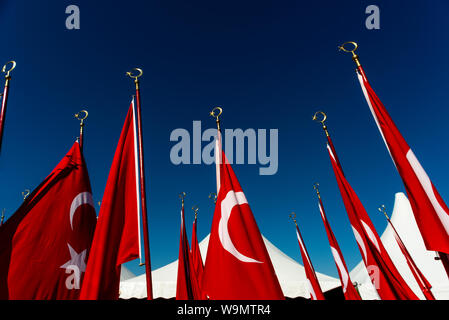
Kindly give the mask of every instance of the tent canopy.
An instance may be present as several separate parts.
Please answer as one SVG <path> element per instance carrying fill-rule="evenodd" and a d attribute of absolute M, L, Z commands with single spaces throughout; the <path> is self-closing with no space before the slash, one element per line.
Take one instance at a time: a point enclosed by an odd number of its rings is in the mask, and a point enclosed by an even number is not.
<path fill-rule="evenodd" d="M 291 298 L 302 297 L 309 298 L 310 294 L 307 288 L 307 284 L 304 267 L 300 264 L 285 254 L 264 237 L 263 239 L 282 289 L 285 296 Z M 156 270 L 152 271 L 153 289 L 153 294 L 154 298 L 174 298 L 176 295 L 176 282 L 177 278 L 178 260 Z M 120 298 L 124 299 L 137 298 L 146 298 L 146 289 L 145 274 L 120 282 Z M 317 272 L 317 276 L 323 291 L 327 291 L 335 288 L 341 286 L 340 280 Z M 200 250 L 203 260 L 205 259 L 209 242 L 209 234 L 199 244 Z"/>

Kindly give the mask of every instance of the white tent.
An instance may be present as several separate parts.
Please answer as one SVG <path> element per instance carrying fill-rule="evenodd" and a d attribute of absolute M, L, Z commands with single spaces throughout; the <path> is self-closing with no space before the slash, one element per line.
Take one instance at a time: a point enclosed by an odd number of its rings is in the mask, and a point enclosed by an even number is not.
<path fill-rule="evenodd" d="M 307 282 L 303 266 L 285 254 L 264 237 L 263 238 L 264 242 L 272 262 L 283 292 L 285 296 L 290 298 L 301 297 L 309 298 L 310 296 L 307 286 Z M 178 262 L 177 260 L 152 272 L 153 288 L 153 294 L 154 298 L 172 298 L 176 296 L 176 286 Z M 145 274 L 120 282 L 120 298 L 124 299 L 135 298 L 146 298 L 146 289 Z M 323 291 L 327 291 L 335 288 L 341 285 L 340 280 L 317 272 L 317 276 Z M 206 256 L 209 239 L 209 234 L 199 245 L 201 254 L 204 260 Z"/>
<path fill-rule="evenodd" d="M 392 212 L 391 221 L 418 267 L 427 279 L 432 285 L 432 291 L 436 299 L 449 299 L 449 281 L 446 273 L 440 261 L 435 260 L 435 252 L 427 251 L 415 220 L 411 206 L 406 196 L 402 193 L 396 193 L 394 207 Z M 382 242 L 401 275 L 410 287 L 421 299 L 425 299 L 408 266 L 404 257 L 397 244 L 393 234 L 392 228 L 388 225 L 381 237 Z M 371 282 L 367 271 L 362 261 L 350 272 L 351 279 L 361 285 L 358 288 L 363 299 L 379 299 L 377 292 Z"/>
<path fill-rule="evenodd" d="M 121 266 L 120 281 L 124 281 L 135 277 L 136 275 L 133 273 L 127 268 L 123 265 Z"/>

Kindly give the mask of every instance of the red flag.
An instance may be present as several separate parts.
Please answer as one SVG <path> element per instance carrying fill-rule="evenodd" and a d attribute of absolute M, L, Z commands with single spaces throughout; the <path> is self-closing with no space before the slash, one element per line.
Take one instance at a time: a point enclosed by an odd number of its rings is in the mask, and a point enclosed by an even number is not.
<path fill-rule="evenodd" d="M 193 267 L 193 271 L 197 279 L 199 286 L 203 283 L 202 282 L 203 272 L 204 267 L 202 258 L 197 237 L 197 218 L 195 215 L 195 219 L 193 225 L 191 245 L 191 259 Z M 202 297 L 204 299 L 206 298 L 203 294 Z M 199 287 L 199 288 L 201 292 L 201 287 L 200 287 Z"/>
<path fill-rule="evenodd" d="M 427 300 L 436 300 L 431 291 L 432 286 L 431 285 L 424 275 L 420 270 L 416 264 L 405 246 L 396 229 L 389 218 L 387 216 L 387 219 L 393 231 L 393 234 L 400 249 L 403 254 L 410 269 L 414 277 L 420 288 Z"/>
<path fill-rule="evenodd" d="M 184 207 L 183 203 L 181 213 L 181 222 L 180 243 L 178 263 L 177 283 L 176 296 L 176 300 L 197 300 L 201 299 L 201 297 L 198 280 L 194 271 L 193 264 L 190 256 L 190 252 L 188 240 L 186 232 L 185 224 Z"/>
<path fill-rule="evenodd" d="M 319 204 L 319 209 L 326 231 L 329 241 L 331 249 L 332 254 L 334 258 L 338 271 L 342 285 L 343 292 L 346 300 L 361 300 L 360 296 L 352 283 L 346 264 L 341 251 L 334 234 L 327 219 L 321 197 L 318 192 L 319 199 L 318 206 Z"/>
<path fill-rule="evenodd" d="M 79 144 L 76 142 L 67 154 L 45 180 L 39 185 L 16 212 L 0 228 L 0 299 L 42 300 L 47 299 L 78 299 L 81 284 L 96 223 L 96 217 L 86 165 L 80 150 Z"/>
<path fill-rule="evenodd" d="M 247 299 L 285 299 L 283 294 L 266 248 L 254 217 L 241 187 L 223 152 L 222 157 L 224 163 L 220 165 L 220 179 L 219 188 L 212 226 L 210 239 L 203 276 L 202 291 L 211 299 L 236 299 L 240 300 Z"/>
<path fill-rule="evenodd" d="M 139 257 L 140 253 L 140 236 L 139 232 L 140 222 L 139 216 L 140 202 L 138 187 L 137 141 L 134 105 L 134 100 L 129 109 L 121 134 L 107 181 L 102 201 L 97 224 L 92 244 L 91 253 L 87 265 L 85 277 L 81 292 L 80 299 L 89 300 L 109 300 L 118 299 L 120 274 L 122 264 Z"/>
<path fill-rule="evenodd" d="M 411 149 L 397 128 L 384 106 L 371 87 L 361 66 L 357 68 L 357 74 L 365 97 L 392 159 L 404 183 L 408 197 L 410 201 L 415 218 L 427 249 L 433 251 L 443 252 L 449 255 L 449 209 L 441 197 Z"/>
<path fill-rule="evenodd" d="M 307 283 L 310 294 L 312 300 L 325 300 L 325 298 L 321 288 L 314 269 L 309 256 L 303 240 L 299 230 L 299 228 L 295 220 L 297 238 L 300 248 L 302 258 L 307 279 Z"/>
<path fill-rule="evenodd" d="M 354 191 L 344 176 L 341 166 L 335 155 L 335 151 L 328 145 L 327 147 L 333 168 L 350 222 L 364 262 L 370 276 L 371 280 L 381 299 L 386 300 L 418 300 L 418 298 L 408 286 L 397 270 L 382 243 L 365 209 Z"/>

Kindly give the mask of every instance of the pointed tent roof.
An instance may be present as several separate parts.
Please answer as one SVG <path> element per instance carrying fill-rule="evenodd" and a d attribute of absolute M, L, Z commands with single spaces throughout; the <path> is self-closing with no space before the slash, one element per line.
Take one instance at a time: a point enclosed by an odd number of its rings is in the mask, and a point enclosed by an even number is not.
<path fill-rule="evenodd" d="M 449 281 L 443 266 L 440 261 L 435 260 L 435 252 L 426 250 L 424 243 L 415 220 L 411 206 L 407 198 L 403 192 L 396 193 L 394 207 L 390 218 L 394 226 L 412 257 L 419 268 L 427 279 L 433 286 L 432 291 L 436 299 L 449 299 Z M 410 287 L 421 299 L 425 299 L 409 268 L 403 255 L 395 240 L 392 228 L 388 224 L 381 237 L 382 242 L 401 275 Z M 351 279 L 360 284 L 359 289 L 362 298 L 368 300 L 379 299 L 377 292 L 371 282 L 367 271 L 362 261 L 350 272 Z"/>
<path fill-rule="evenodd" d="M 281 251 L 263 236 L 263 239 L 282 289 L 285 296 L 290 298 L 301 297 L 309 298 L 310 297 L 307 285 L 304 267 Z M 176 294 L 176 280 L 177 278 L 178 260 L 156 270 L 152 271 L 153 287 L 153 292 L 154 298 L 173 298 Z M 120 298 L 124 299 L 137 298 L 146 298 L 146 289 L 145 274 L 120 282 Z M 334 278 L 317 272 L 317 276 L 323 291 L 327 291 L 335 288 L 341 285 L 339 279 Z M 204 260 L 206 256 L 210 234 L 203 239 L 199 245 L 201 254 Z"/>

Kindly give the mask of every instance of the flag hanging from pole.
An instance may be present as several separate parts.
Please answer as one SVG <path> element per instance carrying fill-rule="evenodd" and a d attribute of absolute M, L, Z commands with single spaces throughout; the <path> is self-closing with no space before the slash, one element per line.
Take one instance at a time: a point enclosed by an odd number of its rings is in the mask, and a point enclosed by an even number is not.
<path fill-rule="evenodd" d="M 313 266 L 311 262 L 310 257 L 306 248 L 298 226 L 296 220 L 294 213 L 292 217 L 296 227 L 296 232 L 297 238 L 299 245 L 304 267 L 307 280 L 307 285 L 310 295 L 311 300 L 325 300 L 325 298 L 321 288 Z"/>
<path fill-rule="evenodd" d="M 247 200 L 232 168 L 221 149 L 219 118 L 222 108 L 214 108 L 219 110 L 219 114 L 210 113 L 217 119 L 218 131 L 217 142 L 215 152 L 216 157 L 217 185 L 218 192 L 207 255 L 202 280 L 202 291 L 208 298 L 216 300 L 226 300 L 230 299 L 241 300 L 249 299 L 256 300 L 281 300 L 285 299 L 263 240 Z"/>
<path fill-rule="evenodd" d="M 192 259 L 191 258 L 189 245 L 185 226 L 184 203 L 184 199 L 182 198 L 180 242 L 178 264 L 177 282 L 176 295 L 176 300 L 197 300 L 201 299 L 201 294 L 200 292 L 198 280 L 194 271 Z"/>
<path fill-rule="evenodd" d="M 140 256 L 140 202 L 139 193 L 137 143 L 134 100 L 133 100 L 127 114 L 109 174 L 101 204 L 97 225 L 92 243 L 91 253 L 88 260 L 84 282 L 81 289 L 80 300 L 111 300 L 118 299 L 121 265 Z"/>
<path fill-rule="evenodd" d="M 191 245 L 191 259 L 193 267 L 193 271 L 198 281 L 199 288 L 201 293 L 201 287 L 203 274 L 204 266 L 199 246 L 197 235 L 197 217 L 195 213 L 195 218 L 193 224 L 192 236 Z M 201 297 L 204 299 L 205 297 L 202 293 Z"/>
<path fill-rule="evenodd" d="M 328 152 L 346 210 L 348 214 L 351 225 L 365 265 L 372 282 L 379 295 L 382 300 L 418 300 L 418 298 L 409 287 L 399 273 L 383 245 L 365 209 L 354 191 L 346 179 L 344 175 L 340 164 L 337 160 L 335 150 L 327 145 Z"/>
<path fill-rule="evenodd" d="M 51 173 L 24 201 L 22 205 L 0 228 L 0 299 L 40 300 L 55 299 L 61 300 L 70 299 L 78 299 L 96 223 L 96 217 L 87 169 L 78 143 L 76 141 L 71 149 Z"/>
<path fill-rule="evenodd" d="M 432 286 L 418 267 L 410 254 L 398 233 L 392 222 L 388 216 L 385 210 L 385 206 L 383 204 L 379 209 L 379 211 L 383 212 L 393 232 L 393 235 L 402 253 L 406 260 L 407 264 L 420 288 L 427 300 L 436 300 L 431 291 Z"/>
<path fill-rule="evenodd" d="M 449 209 L 435 187 L 408 144 L 403 137 L 390 116 L 388 112 L 372 88 L 360 63 L 357 61 L 357 76 L 366 100 L 393 161 L 403 181 L 418 226 L 427 249 L 433 251 L 449 254 Z"/>
<path fill-rule="evenodd" d="M 344 295 L 346 300 L 361 300 L 360 296 L 352 283 L 348 270 L 347 266 L 344 259 L 340 248 L 333 232 L 327 219 L 321 197 L 317 187 L 315 187 L 316 189 L 319 201 L 318 202 L 319 209 L 326 231 L 330 245 L 332 254 L 334 258 L 338 271 L 341 282 Z"/>

